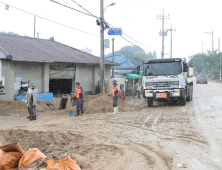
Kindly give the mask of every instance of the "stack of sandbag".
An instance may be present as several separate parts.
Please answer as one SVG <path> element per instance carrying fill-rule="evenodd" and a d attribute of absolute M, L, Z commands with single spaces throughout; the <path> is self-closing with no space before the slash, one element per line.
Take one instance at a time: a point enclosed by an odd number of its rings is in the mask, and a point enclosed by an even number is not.
<path fill-rule="evenodd" d="M 20 158 L 21 158 L 23 154 L 24 156 L 24 151 L 22 149 L 19 145 L 20 144 L 14 143 L 10 143 L 12 144 L 4 145 L 5 146 L 0 145 L 0 170 L 12 169 L 13 168 L 17 167 L 19 163 Z"/>
<path fill-rule="evenodd" d="M 31 149 L 26 153 L 24 153 L 24 152 L 20 146 L 16 143 L 11 143 L 13 144 L 4 145 L 3 147 L 0 143 L 0 170 L 7 170 L 18 167 L 18 170 L 22 170 L 30 165 L 36 161 L 42 161 L 46 160 L 46 156 L 40 151 L 36 148 Z M 48 160 L 48 162 L 46 168 L 41 170 L 81 170 L 79 166 L 69 157 L 65 158 L 67 159 L 61 160 Z"/>

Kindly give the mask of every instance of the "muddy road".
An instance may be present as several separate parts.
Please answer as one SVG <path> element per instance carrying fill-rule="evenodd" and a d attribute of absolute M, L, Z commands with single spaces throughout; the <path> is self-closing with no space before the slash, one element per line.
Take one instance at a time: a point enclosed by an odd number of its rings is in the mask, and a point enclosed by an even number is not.
<path fill-rule="evenodd" d="M 186 106 L 168 105 L 165 103 L 155 103 L 155 107 L 149 109 L 144 99 L 137 99 L 127 98 L 126 104 L 138 105 L 143 109 L 140 111 L 126 112 L 122 112 L 116 115 L 109 113 L 104 114 L 100 113 L 94 114 L 88 114 L 81 117 L 68 117 L 68 112 L 63 114 L 56 114 L 52 111 L 38 113 L 38 120 L 33 122 L 29 122 L 24 115 L 19 114 L 15 111 L 14 115 L 0 114 L 0 143 L 5 144 L 12 142 L 19 142 L 26 151 L 28 148 L 37 147 L 48 157 L 55 156 L 60 159 L 70 156 L 78 163 L 83 170 L 174 170 L 178 169 L 201 170 L 217 170 L 222 169 L 222 115 L 222 84 L 213 82 L 206 84 L 194 84 L 194 96 L 193 101 L 187 102 Z"/>

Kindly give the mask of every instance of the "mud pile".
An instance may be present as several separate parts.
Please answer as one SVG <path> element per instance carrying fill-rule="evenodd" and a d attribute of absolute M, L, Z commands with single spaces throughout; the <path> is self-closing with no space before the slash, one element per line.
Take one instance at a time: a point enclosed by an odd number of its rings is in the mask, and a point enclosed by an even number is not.
<path fill-rule="evenodd" d="M 27 105 L 22 101 L 0 101 L 0 115 L 8 116 L 11 115 L 26 115 L 28 112 Z M 55 109 L 54 105 L 47 101 L 37 101 L 36 111 L 39 112 L 43 112 L 55 110 Z"/>
<path fill-rule="evenodd" d="M 60 131 L 56 130 L 52 131 L 31 131 L 23 129 L 16 130 L 2 130 L 0 136 L 0 143 L 4 145 L 5 144 L 16 142 L 20 145 L 26 153 L 30 148 L 37 148 L 46 155 L 48 159 L 55 159 L 60 160 L 64 159 L 69 156 L 79 165 L 82 170 L 91 170 L 95 168 L 92 166 L 98 167 L 105 163 L 104 167 L 111 162 L 116 162 L 116 157 L 121 157 L 123 153 L 122 149 L 117 147 L 113 145 L 99 144 L 95 141 L 89 138 L 77 133 L 68 131 Z M 29 170 L 40 169 L 36 168 L 37 162 L 31 165 L 25 169 Z"/>
<path fill-rule="evenodd" d="M 113 98 L 111 95 L 110 97 L 106 94 L 100 94 L 98 95 L 92 96 L 85 101 L 84 104 L 84 112 L 87 114 L 93 114 L 102 113 L 102 109 L 105 108 L 106 112 L 113 112 Z M 131 105 L 126 104 L 123 100 L 119 99 L 118 102 L 119 112 L 120 112 L 138 111 L 142 109 L 139 106 Z"/>

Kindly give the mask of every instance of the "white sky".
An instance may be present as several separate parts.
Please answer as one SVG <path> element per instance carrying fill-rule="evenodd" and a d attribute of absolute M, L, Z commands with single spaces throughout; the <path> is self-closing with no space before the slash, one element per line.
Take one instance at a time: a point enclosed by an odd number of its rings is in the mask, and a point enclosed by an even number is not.
<path fill-rule="evenodd" d="M 214 29 L 214 48 L 218 50 L 218 38 L 222 37 L 221 10 L 222 0 L 135 0 L 104 0 L 104 7 L 115 1 L 115 6 L 109 7 L 105 13 L 105 17 L 106 21 L 117 27 L 123 28 L 123 32 L 149 47 L 156 50 L 159 59 L 162 46 L 162 39 L 159 35 L 162 25 L 162 21 L 157 20 L 157 15 L 162 15 L 163 7 L 166 15 L 170 14 L 170 20 L 165 20 L 165 28 L 170 28 L 171 22 L 176 32 L 173 32 L 173 57 L 179 57 L 183 58 L 202 51 L 201 41 L 204 40 L 204 52 L 212 49 L 212 42 L 211 35 L 203 33 L 211 31 L 211 25 Z M 79 13 L 56 4 L 48 0 L 0 0 L 0 1 L 19 8 L 52 20 L 93 34 L 100 35 L 100 29 L 96 24 L 96 19 Z M 100 38 L 86 34 L 37 18 L 36 25 L 36 32 L 39 32 L 41 38 L 47 39 L 51 36 L 54 36 L 56 41 L 63 43 L 76 48 L 91 48 L 94 55 L 100 56 Z M 11 31 L 23 35 L 27 35 L 33 38 L 34 22 L 34 17 L 10 7 L 9 11 L 5 10 L 5 5 L 0 4 L 0 31 Z M 75 0 L 88 10 L 97 16 L 100 16 L 100 0 Z M 105 31 L 105 39 L 115 38 L 115 50 L 119 50 L 122 46 L 131 45 L 119 36 L 109 36 Z M 165 57 L 169 57 L 170 43 L 170 33 L 165 39 Z M 56 0 L 56 1 L 69 4 L 76 9 L 83 10 L 70 0 Z M 132 40 L 133 43 L 140 46 L 147 51 L 154 51 L 137 43 Z M 105 50 L 106 54 L 111 53 L 111 48 Z"/>

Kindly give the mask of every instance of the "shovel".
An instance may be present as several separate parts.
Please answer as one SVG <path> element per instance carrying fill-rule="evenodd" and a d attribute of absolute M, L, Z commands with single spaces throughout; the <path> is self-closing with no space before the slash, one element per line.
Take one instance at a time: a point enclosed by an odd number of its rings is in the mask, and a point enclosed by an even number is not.
<path fill-rule="evenodd" d="M 71 109 L 69 112 L 69 116 L 72 117 L 73 116 L 72 105 L 72 99 L 71 101 L 72 97 L 70 97 L 70 101 L 71 107 L 70 105 Z"/>

